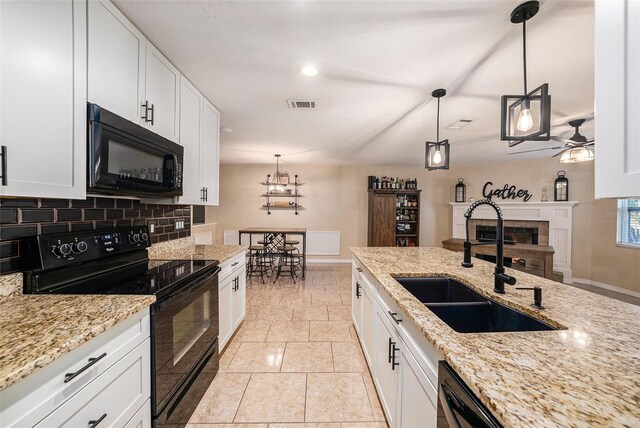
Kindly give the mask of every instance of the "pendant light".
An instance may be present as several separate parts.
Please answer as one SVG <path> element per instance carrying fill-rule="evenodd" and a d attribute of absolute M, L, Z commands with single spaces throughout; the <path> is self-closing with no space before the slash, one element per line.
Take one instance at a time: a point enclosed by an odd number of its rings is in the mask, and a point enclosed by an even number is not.
<path fill-rule="evenodd" d="M 526 45 L 526 22 L 537 14 L 540 6 L 539 1 L 528 1 L 514 8 L 511 14 L 511 22 L 515 24 L 522 23 L 523 33 L 523 78 L 524 88 L 523 95 L 503 95 L 501 101 L 501 140 L 509 142 L 509 148 L 525 141 L 548 141 L 550 137 L 550 104 L 551 98 L 548 92 L 547 82 L 528 93 L 527 78 Z"/>
<path fill-rule="evenodd" d="M 284 188 L 289 184 L 289 176 L 287 172 L 283 173 L 279 172 L 279 159 L 281 156 L 281 154 L 275 154 L 276 160 L 276 170 L 273 176 L 273 180 L 269 182 L 270 176 L 268 174 L 269 192 L 272 193 L 279 193 L 284 192 Z"/>
<path fill-rule="evenodd" d="M 449 169 L 449 159 L 450 147 L 448 139 L 440 141 L 439 138 L 439 123 L 440 103 L 440 99 L 446 95 L 446 89 L 435 89 L 431 95 L 437 99 L 437 125 L 436 142 L 426 142 L 426 147 L 425 166 L 427 170 L 445 169 Z"/>

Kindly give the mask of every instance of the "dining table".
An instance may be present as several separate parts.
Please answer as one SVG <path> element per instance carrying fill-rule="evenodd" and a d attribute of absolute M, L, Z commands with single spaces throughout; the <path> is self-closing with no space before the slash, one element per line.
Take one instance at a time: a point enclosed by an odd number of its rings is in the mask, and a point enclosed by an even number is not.
<path fill-rule="evenodd" d="M 261 236 L 264 241 L 268 242 L 266 250 L 268 253 L 275 254 L 279 252 L 278 247 L 282 247 L 287 240 L 288 236 L 302 236 L 302 247 L 301 251 L 302 255 L 302 279 L 305 280 L 306 264 L 306 228 L 267 227 L 248 227 L 238 231 L 238 242 L 241 243 L 243 235 L 249 235 L 249 246 L 253 245 L 253 236 Z"/>

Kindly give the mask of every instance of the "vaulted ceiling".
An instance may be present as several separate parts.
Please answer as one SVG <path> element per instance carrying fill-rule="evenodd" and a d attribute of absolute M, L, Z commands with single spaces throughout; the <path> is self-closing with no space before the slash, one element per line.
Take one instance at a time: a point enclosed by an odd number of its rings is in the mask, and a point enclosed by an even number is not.
<path fill-rule="evenodd" d="M 557 142 L 527 142 L 509 150 L 499 139 L 500 95 L 522 92 L 522 28 L 509 22 L 510 11 L 521 1 L 506 0 L 472 1 L 272 1 L 145 1 L 115 0 L 116 5 L 222 112 L 222 126 L 234 132 L 221 134 L 223 163 L 273 163 L 273 153 L 281 153 L 288 163 L 329 164 L 424 165 L 424 142 L 435 138 L 436 102 L 429 95 L 434 88 L 447 88 L 448 94 L 441 102 L 441 138 L 448 138 L 452 147 L 452 166 L 502 160 L 537 158 L 553 155 L 554 151 L 542 151 L 509 157 L 508 152 L 558 146 Z M 571 136 L 568 119 L 593 116 L 593 5 L 592 1 L 544 0 L 540 11 L 527 25 L 529 88 L 548 82 L 552 99 L 553 135 Z M 307 99 L 317 102 L 317 110 L 288 109 L 287 99 Z M 307 62 L 318 66 L 319 75 L 305 78 L 298 69 Z M 444 128 L 459 119 L 473 119 L 470 125 L 458 131 Z M 588 137 L 593 136 L 593 119 L 580 130 Z"/>

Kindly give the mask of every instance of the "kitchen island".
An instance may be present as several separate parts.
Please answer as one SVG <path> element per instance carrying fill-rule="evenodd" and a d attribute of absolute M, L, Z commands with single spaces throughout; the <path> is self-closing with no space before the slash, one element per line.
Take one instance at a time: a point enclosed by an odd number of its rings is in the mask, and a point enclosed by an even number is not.
<path fill-rule="evenodd" d="M 517 287 L 542 287 L 545 310 L 533 308 L 533 292 L 508 286 L 504 295 L 493 293 L 493 264 L 474 258 L 474 268 L 461 268 L 462 255 L 440 248 L 352 248 L 354 259 L 354 276 L 360 271 L 362 282 L 371 284 L 369 292 L 376 293 L 402 321 L 398 325 L 418 334 L 424 346 L 418 340 L 415 353 L 445 359 L 481 401 L 504 426 L 528 427 L 577 426 L 640 426 L 640 307 L 635 306 L 508 268 L 507 273 L 517 278 Z M 558 329 L 553 331 L 497 333 L 457 333 L 407 291 L 393 277 L 441 277 L 454 278 L 485 296 L 530 315 Z M 364 294 L 360 281 L 354 291 L 354 300 Z M 364 310 L 361 325 L 374 322 Z M 360 328 L 359 335 L 362 343 L 366 328 Z M 369 356 L 370 367 L 376 362 Z"/>

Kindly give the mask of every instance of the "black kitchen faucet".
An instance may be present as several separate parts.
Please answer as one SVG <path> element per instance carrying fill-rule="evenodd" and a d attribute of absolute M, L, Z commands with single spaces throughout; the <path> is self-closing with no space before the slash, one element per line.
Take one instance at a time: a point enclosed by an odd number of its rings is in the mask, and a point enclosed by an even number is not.
<path fill-rule="evenodd" d="M 505 294 L 504 284 L 514 285 L 517 279 L 505 273 L 504 264 L 504 238 L 503 215 L 499 206 L 489 198 L 473 202 L 464 215 L 466 219 L 465 223 L 466 231 L 466 239 L 464 243 L 464 258 L 462 264 L 463 267 L 468 268 L 474 267 L 471 261 L 471 247 L 474 245 L 496 244 L 497 249 L 496 260 L 496 266 L 494 271 L 495 281 L 494 290 L 496 293 Z M 470 243 L 469 232 L 469 224 L 473 211 L 481 205 L 489 205 L 495 209 L 497 216 L 497 230 L 496 239 L 488 241 L 475 243 Z"/>

